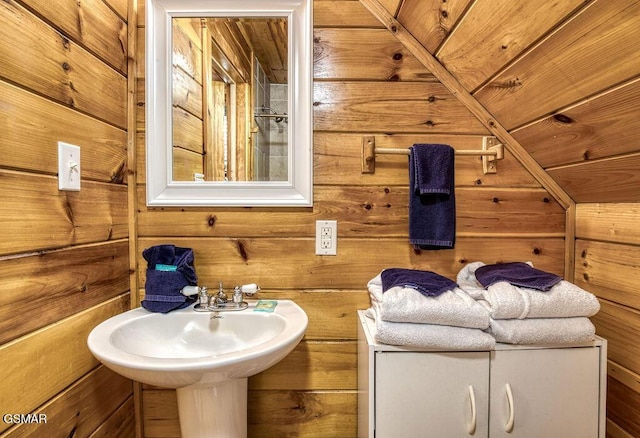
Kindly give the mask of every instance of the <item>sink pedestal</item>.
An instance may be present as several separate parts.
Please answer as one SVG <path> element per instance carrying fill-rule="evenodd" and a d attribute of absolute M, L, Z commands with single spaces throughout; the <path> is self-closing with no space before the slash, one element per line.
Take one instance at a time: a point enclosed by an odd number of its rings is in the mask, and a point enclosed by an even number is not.
<path fill-rule="evenodd" d="M 182 438 L 247 438 L 247 378 L 220 382 L 208 387 L 185 387 L 176 389 Z"/>

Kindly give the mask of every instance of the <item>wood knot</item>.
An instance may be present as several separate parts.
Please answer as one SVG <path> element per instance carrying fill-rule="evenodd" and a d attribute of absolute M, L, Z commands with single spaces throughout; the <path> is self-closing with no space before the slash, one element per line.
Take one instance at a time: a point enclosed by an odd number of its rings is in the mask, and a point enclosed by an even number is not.
<path fill-rule="evenodd" d="M 442 10 L 441 13 L 442 17 L 447 18 L 448 18 L 448 12 L 446 10 Z"/>
<path fill-rule="evenodd" d="M 432 103 L 436 101 L 436 97 L 434 96 L 429 96 L 427 100 L 428 100 L 428 102 Z"/>
<path fill-rule="evenodd" d="M 428 119 L 425 123 L 426 126 L 431 127 L 435 126 L 435 123 L 433 121 L 429 120 Z"/>
<path fill-rule="evenodd" d="M 399 76 L 398 74 L 394 74 L 388 78 L 388 81 L 396 82 L 399 81 Z"/>
<path fill-rule="evenodd" d="M 492 203 L 499 203 L 500 201 L 498 197 L 494 197 L 492 201 L 494 202 Z"/>
<path fill-rule="evenodd" d="M 213 227 L 215 224 L 217 220 L 217 217 L 214 215 L 210 215 L 208 218 L 208 225 L 209 227 Z"/>
<path fill-rule="evenodd" d="M 583 279 L 588 282 L 589 280 L 589 275 L 586 273 L 583 274 Z"/>
<path fill-rule="evenodd" d="M 402 53 L 397 52 L 392 55 L 393 60 L 397 61 L 402 59 L 403 57 Z"/>
<path fill-rule="evenodd" d="M 245 245 L 242 241 L 237 241 L 236 243 L 236 247 L 240 255 L 245 262 L 248 261 L 248 255 L 246 250 Z"/>
<path fill-rule="evenodd" d="M 544 203 L 549 203 L 550 201 L 551 200 L 547 197 L 544 197 L 543 200 Z"/>
<path fill-rule="evenodd" d="M 391 32 L 396 33 L 397 31 L 397 27 L 394 25 L 390 27 Z"/>
<path fill-rule="evenodd" d="M 534 248 L 532 252 L 534 253 L 532 254 L 539 255 L 541 252 L 542 251 L 538 248 Z"/>
<path fill-rule="evenodd" d="M 493 87 L 503 89 L 507 89 L 516 88 L 522 86 L 522 83 L 519 78 L 515 78 L 506 81 L 492 84 Z"/>
<path fill-rule="evenodd" d="M 384 193 L 388 194 L 389 192 L 390 194 L 390 189 L 386 187 L 384 189 Z"/>
<path fill-rule="evenodd" d="M 585 250 L 584 249 L 581 253 L 581 258 L 586 258 L 587 256 L 587 251 Z"/>
<path fill-rule="evenodd" d="M 466 264 L 467 262 L 467 260 L 463 258 L 462 257 L 459 261 L 460 264 Z"/>
<path fill-rule="evenodd" d="M 66 62 L 63 62 L 62 65 L 61 64 L 63 70 L 67 72 L 71 70 L 71 66 Z"/>
<path fill-rule="evenodd" d="M 482 185 L 482 181 L 481 179 L 477 179 L 475 182 L 476 185 Z"/>
<path fill-rule="evenodd" d="M 365 203 L 363 207 L 365 208 L 363 209 L 370 210 L 372 209 L 372 205 L 369 203 Z"/>
<path fill-rule="evenodd" d="M 570 124 L 574 122 L 570 117 L 563 114 L 555 114 L 553 117 L 553 119 L 560 123 L 566 124 Z"/>

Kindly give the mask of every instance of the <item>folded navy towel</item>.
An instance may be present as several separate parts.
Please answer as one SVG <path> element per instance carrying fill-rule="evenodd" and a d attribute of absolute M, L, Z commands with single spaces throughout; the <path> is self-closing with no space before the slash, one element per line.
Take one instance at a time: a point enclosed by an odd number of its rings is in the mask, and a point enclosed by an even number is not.
<path fill-rule="evenodd" d="M 409 209 L 409 239 L 411 244 L 422 249 L 440 249 L 453 248 L 455 243 L 456 219 L 454 167 L 455 163 L 455 151 L 451 146 L 439 144 L 415 144 L 410 148 L 409 165 L 409 186 L 410 190 Z"/>
<path fill-rule="evenodd" d="M 540 291 L 548 291 L 556 284 L 562 280 L 560 276 L 536 269 L 526 263 L 520 262 L 513 262 L 511 263 L 506 263 L 487 265 L 478 268 L 475 272 L 475 277 L 482 286 L 486 288 L 497 282 L 504 281 L 516 286 L 539 290 Z"/>
<path fill-rule="evenodd" d="M 197 277 L 195 272 L 193 251 L 189 248 L 182 248 L 171 245 L 159 245 L 145 249 L 142 254 L 148 264 L 146 273 L 145 292 L 145 298 L 141 303 L 144 308 L 150 311 L 164 313 L 189 306 L 195 301 L 196 297 L 186 297 L 181 292 L 184 287 L 190 285 L 197 285 Z"/>
<path fill-rule="evenodd" d="M 417 290 L 423 295 L 429 297 L 434 297 L 451 290 L 457 287 L 457 284 L 451 280 L 436 273 L 430 271 L 406 269 L 402 268 L 391 268 L 386 269 L 381 272 L 382 289 L 383 293 L 389 289 L 396 286 L 400 286 Z"/>

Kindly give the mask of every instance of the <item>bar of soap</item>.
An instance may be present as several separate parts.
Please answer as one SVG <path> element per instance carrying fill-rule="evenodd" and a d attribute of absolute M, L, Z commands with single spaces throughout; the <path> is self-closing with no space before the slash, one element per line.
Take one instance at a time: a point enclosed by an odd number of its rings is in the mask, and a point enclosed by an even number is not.
<path fill-rule="evenodd" d="M 253 311 L 264 312 L 272 313 L 277 305 L 277 301 L 275 300 L 259 300 L 256 304 L 256 305 Z"/>

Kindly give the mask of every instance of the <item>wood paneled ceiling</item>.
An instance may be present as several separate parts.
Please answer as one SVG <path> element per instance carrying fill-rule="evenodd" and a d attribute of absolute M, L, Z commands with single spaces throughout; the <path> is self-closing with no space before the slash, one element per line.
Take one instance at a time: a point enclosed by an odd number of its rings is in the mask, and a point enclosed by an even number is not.
<path fill-rule="evenodd" d="M 406 30 L 454 77 L 458 84 L 502 126 L 518 146 L 523 148 L 575 202 L 640 202 L 640 43 L 640 0 L 565 0 L 559 1 L 537 0 L 520 1 L 504 0 L 360 0 L 370 11 L 372 3 L 386 10 L 388 17 L 380 19 L 388 29 Z"/>
<path fill-rule="evenodd" d="M 237 46 L 245 48 L 246 53 L 253 52 L 271 83 L 283 84 L 287 83 L 288 65 L 288 24 L 286 18 L 272 17 L 261 17 L 239 18 L 227 17 L 223 18 L 207 18 L 208 25 L 217 29 L 217 32 L 230 36 L 232 40 L 236 42 Z"/>

